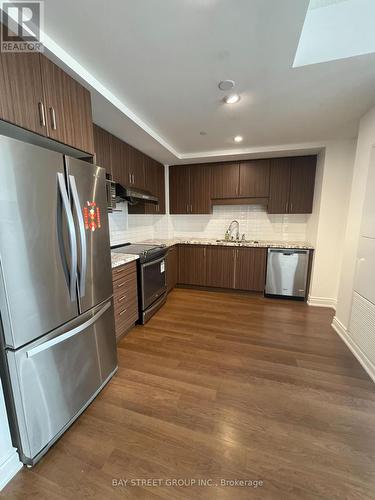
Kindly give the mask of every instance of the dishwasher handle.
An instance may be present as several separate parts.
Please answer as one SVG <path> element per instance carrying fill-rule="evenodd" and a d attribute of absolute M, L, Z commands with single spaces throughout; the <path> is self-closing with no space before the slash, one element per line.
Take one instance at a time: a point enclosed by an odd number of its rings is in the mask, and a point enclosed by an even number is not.
<path fill-rule="evenodd" d="M 287 248 L 283 249 L 279 248 L 269 248 L 268 251 L 270 253 L 277 253 L 282 254 L 287 256 L 295 254 L 307 254 L 311 251 L 308 249 L 291 249 Z"/>

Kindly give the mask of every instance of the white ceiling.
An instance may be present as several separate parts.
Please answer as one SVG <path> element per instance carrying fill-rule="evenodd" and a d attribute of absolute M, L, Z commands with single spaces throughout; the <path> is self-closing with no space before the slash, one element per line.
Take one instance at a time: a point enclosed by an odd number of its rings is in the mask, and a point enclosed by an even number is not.
<path fill-rule="evenodd" d="M 309 0 L 170 0 L 45 0 L 45 19 L 46 47 L 82 78 L 93 93 L 94 121 L 164 163 L 179 163 L 207 158 L 218 159 L 240 153 L 244 156 L 263 152 L 316 147 L 331 139 L 356 137 L 359 117 L 375 103 L 375 58 L 374 54 L 296 68 L 292 67 Z M 217 88 L 218 81 L 228 78 L 237 81 L 236 91 L 242 95 L 238 105 L 229 106 L 222 103 L 224 93 Z M 233 136 L 240 134 L 245 138 L 240 147 L 233 143 Z M 199 135 L 202 130 L 208 135 Z"/>

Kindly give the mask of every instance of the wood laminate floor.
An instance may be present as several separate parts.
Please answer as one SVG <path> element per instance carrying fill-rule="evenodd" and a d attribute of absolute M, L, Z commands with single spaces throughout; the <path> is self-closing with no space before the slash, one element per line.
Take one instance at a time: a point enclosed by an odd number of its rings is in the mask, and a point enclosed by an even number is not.
<path fill-rule="evenodd" d="M 106 499 L 249 499 L 375 499 L 375 394 L 374 385 L 344 344 L 331 329 L 332 310 L 320 308 L 311 308 L 302 303 L 267 299 L 254 295 L 176 289 L 169 296 L 167 304 L 143 327 L 136 327 L 119 344 L 119 372 L 92 404 L 34 469 L 21 471 L 1 494 L 8 498 L 57 500 L 83 498 Z M 141 480 L 147 478 L 161 479 L 163 486 L 112 486 L 112 479 Z M 173 479 L 192 480 L 212 480 L 212 486 L 168 486 Z M 264 481 L 262 487 L 220 486 L 222 480 Z"/>

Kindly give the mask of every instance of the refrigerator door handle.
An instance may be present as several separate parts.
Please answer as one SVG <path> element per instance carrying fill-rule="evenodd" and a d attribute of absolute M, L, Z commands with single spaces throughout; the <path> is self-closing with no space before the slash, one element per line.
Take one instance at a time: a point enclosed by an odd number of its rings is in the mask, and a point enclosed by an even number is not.
<path fill-rule="evenodd" d="M 111 306 L 111 301 L 109 301 L 96 313 L 90 319 L 78 326 L 69 331 L 39 345 L 33 348 L 26 352 L 27 358 L 30 358 L 41 352 L 42 352 L 62 342 L 63 342 L 85 330 L 96 322 Z"/>
<path fill-rule="evenodd" d="M 74 175 L 69 175 L 69 182 L 71 190 L 73 201 L 77 216 L 79 228 L 81 251 L 81 263 L 79 285 L 79 289 L 80 297 L 85 297 L 85 289 L 87 269 L 87 249 L 85 228 L 84 223 L 81 206 L 75 179 Z"/>
<path fill-rule="evenodd" d="M 57 175 L 59 189 L 62 201 L 68 224 L 68 228 L 70 245 L 71 255 L 70 278 L 70 297 L 71 301 L 75 301 L 76 299 L 77 263 L 77 244 L 73 216 L 70 208 L 64 176 L 62 173 L 58 172 Z"/>

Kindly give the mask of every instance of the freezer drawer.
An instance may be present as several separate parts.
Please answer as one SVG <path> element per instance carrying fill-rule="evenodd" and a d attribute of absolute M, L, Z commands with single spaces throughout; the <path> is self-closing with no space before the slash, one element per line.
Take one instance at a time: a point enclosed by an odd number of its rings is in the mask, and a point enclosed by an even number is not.
<path fill-rule="evenodd" d="M 117 365 L 113 309 L 113 304 L 111 299 L 84 315 L 79 317 L 52 334 L 45 337 L 16 351 L 7 350 L 10 389 L 12 394 L 15 413 L 16 432 L 18 436 L 18 447 L 22 460 L 26 463 L 33 464 L 46 452 L 53 443 L 89 403 L 116 369 Z"/>
<path fill-rule="evenodd" d="M 271 295 L 300 298 L 304 299 L 308 291 L 306 290 L 310 250 L 270 248 L 268 250 L 267 269 L 265 295 Z"/>

